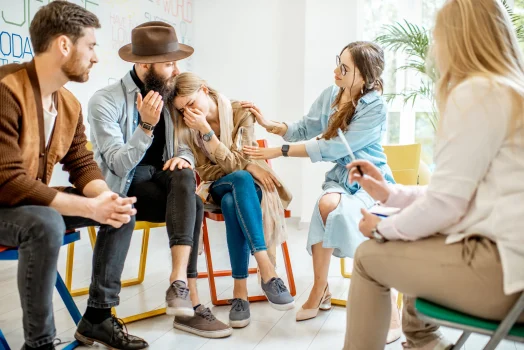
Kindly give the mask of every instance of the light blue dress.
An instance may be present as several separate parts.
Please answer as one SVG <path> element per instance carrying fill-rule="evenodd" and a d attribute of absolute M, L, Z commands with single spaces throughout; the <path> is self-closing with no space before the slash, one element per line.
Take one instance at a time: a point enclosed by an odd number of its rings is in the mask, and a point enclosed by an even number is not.
<path fill-rule="evenodd" d="M 325 226 L 321 217 L 317 201 L 310 224 L 307 247 L 310 254 L 312 245 L 323 242 L 323 248 L 334 248 L 334 257 L 353 257 L 357 247 L 366 239 L 360 232 L 358 227 L 361 217 L 360 208 L 371 208 L 375 202 L 357 183 L 348 183 L 348 171 L 345 166 L 350 162 L 350 157 L 344 145 L 338 136 L 329 140 L 316 138 L 327 128 L 329 119 L 335 110 L 331 106 L 339 91 L 338 86 L 331 86 L 323 91 L 311 107 L 309 113 L 299 121 L 288 125 L 288 130 L 284 137 L 286 141 L 291 142 L 306 141 L 306 150 L 312 162 L 332 162 L 336 165 L 326 174 L 322 196 L 329 193 L 341 193 L 341 200 L 337 208 L 329 214 Z M 386 130 L 386 121 L 387 109 L 386 104 L 378 92 L 374 91 L 362 97 L 358 102 L 356 110 L 345 136 L 356 158 L 368 160 L 378 167 L 388 182 L 395 183 L 381 144 L 382 137 Z"/>

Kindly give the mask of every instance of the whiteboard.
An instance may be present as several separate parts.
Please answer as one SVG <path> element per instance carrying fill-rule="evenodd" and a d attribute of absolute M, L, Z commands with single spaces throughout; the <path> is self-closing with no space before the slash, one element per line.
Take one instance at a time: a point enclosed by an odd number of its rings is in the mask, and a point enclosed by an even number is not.
<path fill-rule="evenodd" d="M 89 80 L 84 83 L 69 83 L 65 86 L 73 92 L 82 105 L 86 132 L 89 138 L 89 125 L 87 125 L 87 105 L 90 98 L 97 90 L 119 80 L 132 68 L 132 64 L 121 60 L 118 54 L 119 48 L 131 42 L 131 30 L 139 24 L 149 21 L 161 21 L 174 25 L 179 42 L 193 47 L 193 0 L 69 0 L 96 14 L 100 21 L 102 28 L 96 32 L 97 46 L 96 50 L 99 61 L 91 70 Z M 29 36 L 29 29 L 30 21 L 41 6 L 48 4 L 52 0 L 0 0 L 0 65 L 16 62 L 30 61 L 34 55 Z M 177 63 L 181 71 L 192 71 L 193 55 Z M 56 165 L 52 185 L 67 183 L 67 176 L 63 174 L 58 174 Z"/>
<path fill-rule="evenodd" d="M 132 64 L 121 60 L 118 54 L 119 48 L 131 42 L 131 30 L 139 24 L 149 21 L 162 21 L 175 26 L 179 42 L 192 46 L 193 36 L 193 0 L 69 0 L 98 15 L 102 28 L 96 32 L 97 45 L 96 51 L 100 62 L 91 69 L 89 81 L 85 83 L 69 83 L 65 86 L 71 90 L 80 101 L 83 107 L 84 116 L 87 116 L 87 102 L 94 92 L 107 85 L 116 82 L 131 69 Z M 31 20 L 40 7 L 50 2 L 50 0 L 0 0 L 0 65 L 31 60 L 34 54 L 29 37 L 29 26 Z M 192 69 L 192 56 L 179 62 L 179 68 L 183 71 Z"/>

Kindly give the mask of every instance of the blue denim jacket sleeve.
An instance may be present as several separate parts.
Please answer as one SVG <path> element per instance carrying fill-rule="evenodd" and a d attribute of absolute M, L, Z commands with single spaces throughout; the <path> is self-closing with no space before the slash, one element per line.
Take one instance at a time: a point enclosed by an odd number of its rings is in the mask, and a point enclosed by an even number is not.
<path fill-rule="evenodd" d="M 324 130 L 322 119 L 323 115 L 331 109 L 331 98 L 333 87 L 329 87 L 323 91 L 321 95 L 318 97 L 310 108 L 309 112 L 299 121 L 288 124 L 288 129 L 286 133 L 283 137 L 285 141 L 294 142 L 309 140 L 321 134 Z"/>
<path fill-rule="evenodd" d="M 184 143 L 180 142 L 178 145 L 178 149 L 176 155 L 176 156 L 185 160 L 194 168 L 195 166 L 195 159 L 193 153 L 188 145 Z"/>
<path fill-rule="evenodd" d="M 380 143 L 385 126 L 387 110 L 385 102 L 378 94 L 376 97 L 363 98 L 359 101 L 356 111 L 350 124 L 344 135 L 354 153 L 372 144 Z M 323 139 L 312 139 L 305 143 L 306 150 L 312 162 L 329 161 L 334 161 L 346 156 L 348 156 L 348 151 L 338 136 L 329 140 Z"/>
<path fill-rule="evenodd" d="M 181 158 L 185 160 L 194 168 L 195 166 L 195 158 L 193 153 L 190 147 L 179 138 L 178 147 L 174 152 L 175 156 Z M 183 118 L 179 112 L 177 111 L 176 110 L 173 117 L 175 118 L 173 126 L 175 128 L 176 123 L 178 122 L 178 118 Z M 165 108 L 164 115 L 170 117 L 170 114 L 169 109 Z M 179 135 L 175 135 L 176 138 Z"/>
<path fill-rule="evenodd" d="M 88 108 L 89 112 L 88 117 L 89 124 L 92 129 L 92 137 L 96 138 L 96 142 L 102 157 L 104 158 L 110 170 L 115 174 L 123 178 L 132 170 L 134 169 L 143 157 L 152 142 L 153 138 L 148 135 L 139 127 L 128 140 L 125 140 L 119 122 L 122 113 L 116 105 L 111 95 L 102 91 L 97 92 L 89 101 Z"/>

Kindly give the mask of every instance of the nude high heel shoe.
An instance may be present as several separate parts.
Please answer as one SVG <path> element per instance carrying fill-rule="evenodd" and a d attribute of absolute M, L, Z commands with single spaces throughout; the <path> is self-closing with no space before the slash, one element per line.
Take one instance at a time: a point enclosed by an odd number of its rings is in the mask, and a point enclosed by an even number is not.
<path fill-rule="evenodd" d="M 332 306 L 331 303 L 332 295 L 329 291 L 329 288 L 327 294 L 323 297 L 322 301 L 319 307 L 320 310 L 324 311 L 328 311 L 330 310 Z"/>
<path fill-rule="evenodd" d="M 319 309 L 325 310 L 329 310 L 331 307 L 331 296 L 329 293 L 328 285 L 326 285 L 323 295 L 317 308 L 313 309 L 304 309 L 302 305 L 301 309 L 296 313 L 296 321 L 301 321 L 310 319 L 314 318 L 318 315 Z"/>

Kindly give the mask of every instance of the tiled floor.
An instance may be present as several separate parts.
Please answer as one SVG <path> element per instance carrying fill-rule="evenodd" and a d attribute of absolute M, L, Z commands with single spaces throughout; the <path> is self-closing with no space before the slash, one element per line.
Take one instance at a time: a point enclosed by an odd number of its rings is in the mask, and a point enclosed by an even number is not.
<path fill-rule="evenodd" d="M 151 349 L 217 350 L 250 349 L 262 350 L 291 349 L 342 349 L 345 329 L 345 309 L 336 306 L 331 311 L 323 312 L 315 319 L 299 323 L 295 322 L 295 311 L 281 312 L 273 309 L 265 302 L 251 304 L 252 322 L 247 328 L 235 331 L 231 337 L 224 339 L 210 340 L 185 333 L 172 328 L 172 318 L 165 315 L 127 325 L 129 332 L 144 337 L 150 344 Z M 117 310 L 119 317 L 127 316 L 162 306 L 170 268 L 170 261 L 167 236 L 164 229 L 156 229 L 151 232 L 146 279 L 142 285 L 124 288 L 121 294 L 121 304 Z M 12 348 L 19 349 L 23 343 L 22 317 L 16 284 L 17 262 L 0 262 L 0 326 Z M 298 230 L 295 222 L 291 218 L 288 222 L 289 236 L 288 243 L 297 287 L 296 308 L 300 307 L 306 300 L 312 284 L 312 268 L 311 259 L 305 249 L 307 230 Z M 77 243 L 75 251 L 74 287 L 86 286 L 89 282 L 91 270 L 90 264 L 92 252 L 84 230 L 82 242 Z M 224 226 L 220 224 L 210 223 L 211 241 L 215 269 L 229 268 Z M 57 333 L 62 340 L 71 340 L 75 329 L 74 324 L 56 292 L 54 305 Z M 346 298 L 349 282 L 340 276 L 338 259 L 333 258 L 330 271 L 330 287 L 335 297 Z M 123 278 L 133 277 L 137 270 L 141 238 L 141 233 L 136 232 L 128 257 Z M 216 283 L 221 298 L 230 298 L 232 294 L 232 280 L 228 278 L 219 278 Z M 465 346 L 467 350 L 481 349 L 487 338 L 480 336 L 472 336 Z M 207 280 L 199 280 L 199 290 L 202 302 L 211 306 Z M 222 321 L 227 322 L 229 309 L 225 307 L 213 307 L 213 312 Z M 524 350 L 524 345 L 506 341 L 497 349 L 512 350 Z M 248 282 L 251 294 L 259 293 L 256 277 L 252 276 Z M 87 296 L 74 298 L 82 313 L 86 307 Z M 460 332 L 444 328 L 444 332 L 452 341 L 458 338 Z M 60 255 L 59 268 L 62 274 L 65 268 L 65 248 Z M 386 349 L 402 349 L 400 340 L 386 347 Z M 199 271 L 205 271 L 205 260 L 203 256 L 199 259 Z M 285 273 L 281 259 L 279 265 L 279 273 Z"/>

